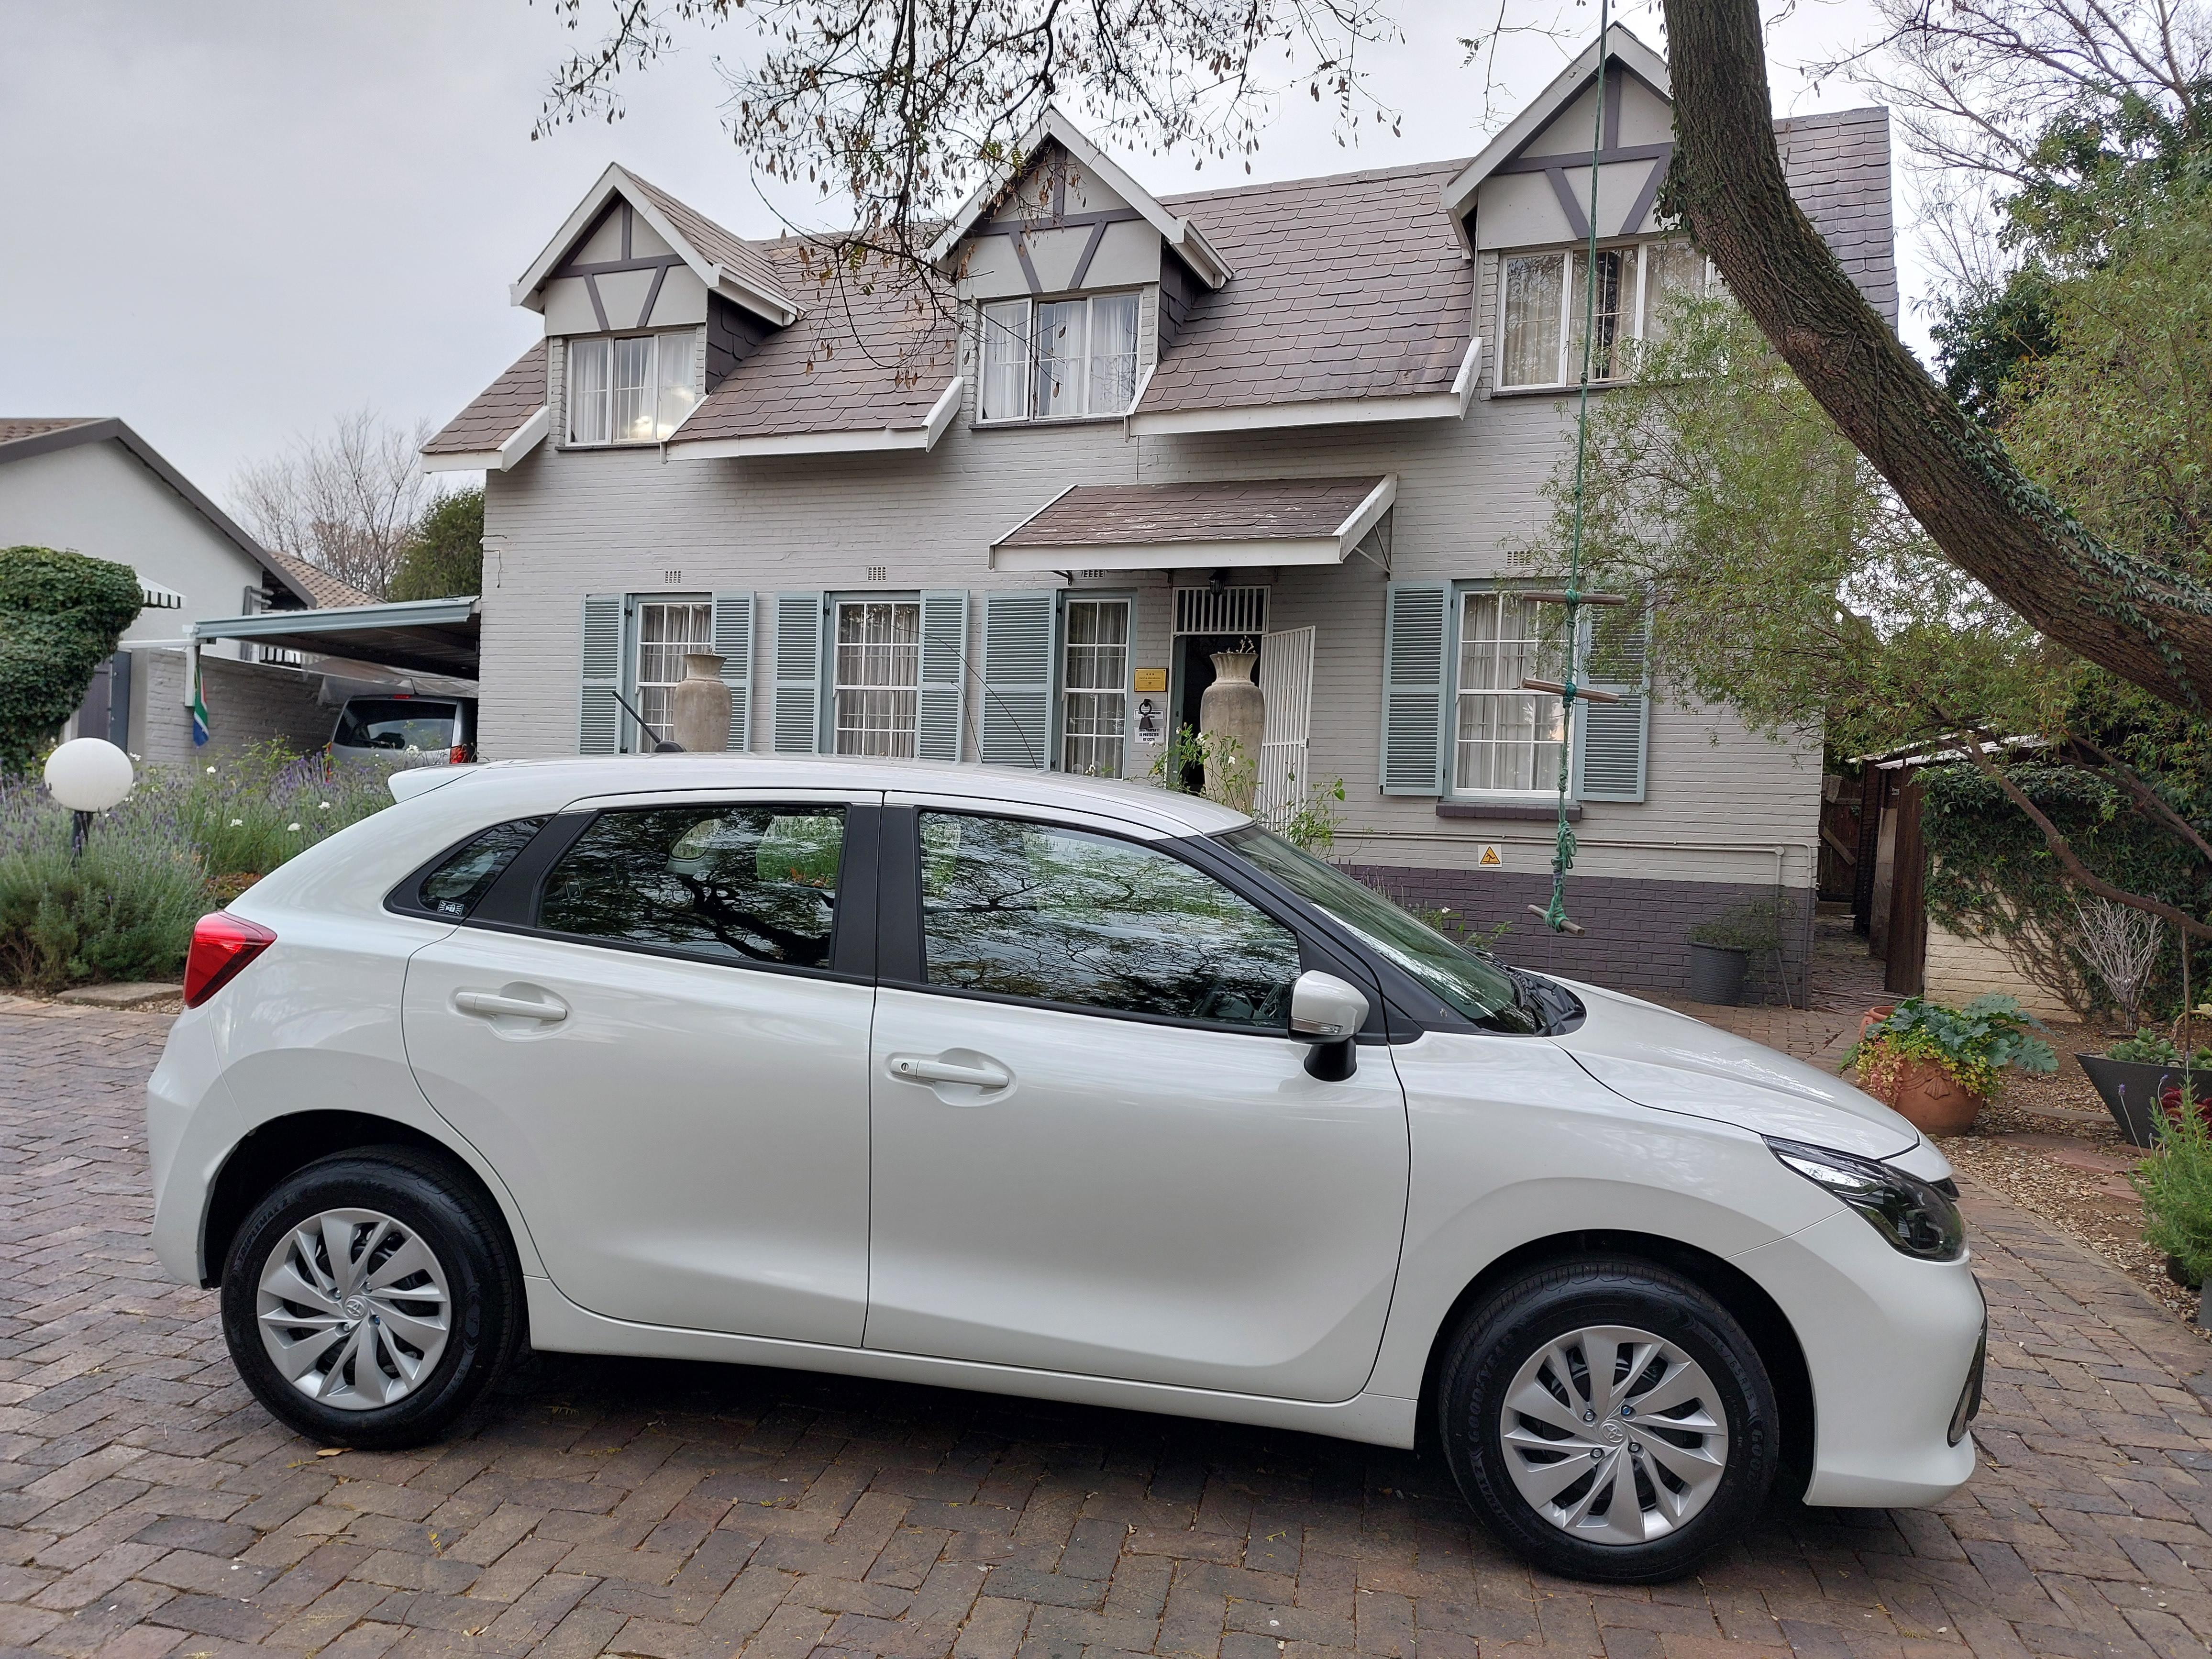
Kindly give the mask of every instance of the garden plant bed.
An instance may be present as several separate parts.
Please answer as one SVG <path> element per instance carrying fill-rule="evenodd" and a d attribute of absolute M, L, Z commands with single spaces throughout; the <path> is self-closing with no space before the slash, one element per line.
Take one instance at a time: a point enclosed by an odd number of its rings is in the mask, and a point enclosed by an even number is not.
<path fill-rule="evenodd" d="M 2166 1278 L 2165 1256 L 2142 1239 L 2142 1206 L 2127 1176 L 2143 1154 L 2125 1141 L 2073 1056 L 2079 1051 L 2100 1052 L 2112 1038 L 2099 1028 L 2053 1024 L 2045 1034 L 2060 1056 L 2060 1070 L 2051 1077 L 2007 1072 L 2002 1091 L 1983 1111 L 1972 1132 L 1936 1142 L 1963 1176 L 2051 1224 L 2126 1273 L 2136 1284 L 2193 1330 L 2198 1297 Z"/>

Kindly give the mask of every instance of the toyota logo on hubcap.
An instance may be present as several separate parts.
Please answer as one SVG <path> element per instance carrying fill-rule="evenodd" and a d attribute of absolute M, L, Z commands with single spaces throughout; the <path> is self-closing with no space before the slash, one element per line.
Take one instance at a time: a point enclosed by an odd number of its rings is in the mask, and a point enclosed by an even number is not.
<path fill-rule="evenodd" d="M 364 1297 L 357 1294 L 345 1298 L 342 1305 L 344 1313 L 348 1318 L 357 1321 L 368 1314 L 368 1304 Z M 1614 1426 L 1608 1424 L 1608 1428 Z"/>

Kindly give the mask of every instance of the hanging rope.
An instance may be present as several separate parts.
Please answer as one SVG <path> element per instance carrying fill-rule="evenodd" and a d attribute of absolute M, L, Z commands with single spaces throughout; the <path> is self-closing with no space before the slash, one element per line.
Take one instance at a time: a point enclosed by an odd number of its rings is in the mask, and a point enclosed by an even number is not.
<path fill-rule="evenodd" d="M 1591 375 L 1595 345 L 1595 313 L 1598 273 L 1599 174 L 1603 154 L 1610 0 L 1601 0 L 1599 40 L 1595 76 L 1585 269 L 1583 356 L 1579 385 L 1569 572 L 1565 592 L 1540 597 L 1565 605 L 1566 668 L 1565 680 L 1555 687 L 1547 682 L 1523 681 L 1559 696 L 1562 706 L 1561 739 L 1557 780 L 1557 819 L 1551 893 L 1546 907 L 1528 906 L 1553 933 L 1580 934 L 1586 931 L 1571 919 L 1565 902 L 1566 879 L 1578 849 L 1567 811 L 1575 702 L 1590 696 L 1577 685 L 1581 651 L 1580 610 L 1584 602 L 1610 603 L 1614 596 L 1585 596 L 1581 588 Z"/>

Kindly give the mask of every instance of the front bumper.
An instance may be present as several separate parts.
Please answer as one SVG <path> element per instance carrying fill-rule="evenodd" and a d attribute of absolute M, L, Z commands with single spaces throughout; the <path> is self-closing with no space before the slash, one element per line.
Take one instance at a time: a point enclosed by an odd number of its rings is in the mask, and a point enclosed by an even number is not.
<path fill-rule="evenodd" d="M 1968 1259 L 1946 1264 L 1917 1261 L 1894 1250 L 1861 1216 L 1841 1210 L 1820 1223 L 1733 1259 L 1774 1298 L 1797 1334 L 1811 1382 L 1815 1418 L 1813 1474 L 1804 1498 L 1809 1504 L 1845 1507 L 1926 1507 L 1940 1502 L 1965 1483 L 1976 1468 L 1976 1449 L 1961 1413 L 1978 1374 L 1987 1311 Z"/>

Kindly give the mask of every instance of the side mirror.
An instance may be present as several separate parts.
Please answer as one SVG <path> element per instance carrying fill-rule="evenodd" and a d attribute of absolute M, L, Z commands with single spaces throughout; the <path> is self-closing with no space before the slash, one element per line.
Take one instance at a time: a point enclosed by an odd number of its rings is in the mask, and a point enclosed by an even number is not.
<path fill-rule="evenodd" d="M 1352 1077 L 1356 1068 L 1355 1036 L 1368 1018 L 1370 1004 L 1359 988 L 1334 975 L 1319 971 L 1303 972 L 1292 988 L 1289 1025 L 1292 1035 L 1311 1044 L 1305 1062 L 1309 1073 L 1323 1081 L 1341 1081 Z"/>

